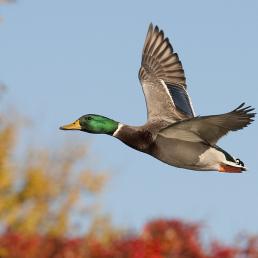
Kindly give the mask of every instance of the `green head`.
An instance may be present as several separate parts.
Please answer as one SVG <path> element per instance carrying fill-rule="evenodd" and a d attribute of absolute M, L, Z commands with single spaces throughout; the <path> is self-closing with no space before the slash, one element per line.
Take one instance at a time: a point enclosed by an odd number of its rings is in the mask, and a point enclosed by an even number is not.
<path fill-rule="evenodd" d="M 113 120 L 106 117 L 100 115 L 88 114 L 81 117 L 74 122 L 70 124 L 60 127 L 61 130 L 77 130 L 84 131 L 89 133 L 102 134 L 107 134 L 111 135 L 115 132 L 118 127 L 119 123 Z"/>

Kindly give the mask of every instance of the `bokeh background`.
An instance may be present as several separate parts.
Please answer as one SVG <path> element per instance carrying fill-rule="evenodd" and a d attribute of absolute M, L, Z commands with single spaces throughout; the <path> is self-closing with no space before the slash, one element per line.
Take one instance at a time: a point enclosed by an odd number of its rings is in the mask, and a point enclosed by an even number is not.
<path fill-rule="evenodd" d="M 61 149 L 68 157 L 78 142 L 90 149 L 91 157 L 86 166 L 99 171 L 108 171 L 109 178 L 104 191 L 100 194 L 101 212 L 110 215 L 113 224 L 121 228 L 128 228 L 139 231 L 146 222 L 156 218 L 178 218 L 190 221 L 205 222 L 209 234 L 220 238 L 223 242 L 230 243 L 239 232 L 258 233 L 258 207 L 257 203 L 258 189 L 258 156 L 257 121 L 242 131 L 232 133 L 220 141 L 220 146 L 233 155 L 244 161 L 249 169 L 247 173 L 239 174 L 224 174 L 212 172 L 194 172 L 172 167 L 141 153 L 134 151 L 111 137 L 73 132 L 63 132 L 58 130 L 59 126 L 73 121 L 83 114 L 92 113 L 101 114 L 126 124 L 139 125 L 146 121 L 146 111 L 143 93 L 137 76 L 144 39 L 150 22 L 162 28 L 171 41 L 183 64 L 187 79 L 188 89 L 197 115 L 224 113 L 231 110 L 243 102 L 258 108 L 257 73 L 258 47 L 258 2 L 254 0 L 246 1 L 149 1 L 60 1 L 38 1 L 26 0 L 0 5 L 0 76 L 1 84 L 6 86 L 6 92 L 1 98 L 2 106 L 9 106 L 6 115 L 15 129 L 18 120 L 22 120 L 23 128 L 19 133 L 20 137 L 15 153 L 19 157 L 25 154 L 29 145 L 52 150 L 66 141 Z M 82 231 L 88 227 L 86 222 L 80 225 Z"/>

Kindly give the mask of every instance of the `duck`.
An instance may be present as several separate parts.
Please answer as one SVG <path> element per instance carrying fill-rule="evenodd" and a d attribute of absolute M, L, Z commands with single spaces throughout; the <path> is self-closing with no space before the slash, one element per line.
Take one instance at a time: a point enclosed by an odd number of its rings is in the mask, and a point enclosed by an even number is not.
<path fill-rule="evenodd" d="M 240 173 L 246 170 L 244 163 L 239 159 L 234 157 L 217 145 L 218 140 L 229 132 L 239 130 L 247 126 L 254 121 L 255 114 L 254 110 L 251 106 L 247 106 L 243 103 L 229 112 L 217 115 L 200 116 L 196 116 L 193 107 L 190 97 L 187 91 L 186 79 L 182 64 L 177 53 L 175 53 L 169 40 L 159 28 L 151 23 L 146 36 L 142 53 L 141 65 L 138 75 L 145 98 L 147 109 L 147 121 L 144 125 L 138 126 L 130 126 L 101 115 L 93 114 L 87 114 L 82 116 L 74 122 L 60 127 L 61 130 L 78 130 L 89 133 L 96 134 L 106 134 L 114 137 L 135 150 L 148 154 L 157 159 L 169 165 L 180 168 L 197 171 L 214 171 L 232 173 Z"/>

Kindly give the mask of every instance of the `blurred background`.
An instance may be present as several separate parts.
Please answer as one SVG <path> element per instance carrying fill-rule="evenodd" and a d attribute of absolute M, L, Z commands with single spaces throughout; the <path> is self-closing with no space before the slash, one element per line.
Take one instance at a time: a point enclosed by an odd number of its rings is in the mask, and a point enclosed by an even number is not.
<path fill-rule="evenodd" d="M 131 125 L 140 125 L 146 122 L 146 109 L 143 95 L 137 74 L 140 64 L 142 48 L 150 21 L 164 30 L 184 65 L 188 88 L 197 115 L 217 114 L 229 111 L 244 102 L 257 108 L 258 102 L 257 80 L 258 40 L 258 2 L 254 0 L 247 1 L 159 1 L 73 1 L 22 1 L 0 0 L 0 213 L 0 257 L 40 257 L 38 252 L 42 244 L 49 247 L 42 257 L 235 257 L 240 254 L 249 257 L 257 257 L 258 211 L 257 201 L 258 191 L 257 159 L 258 155 L 257 126 L 256 122 L 246 129 L 229 135 L 220 141 L 220 146 L 245 162 L 249 170 L 243 174 L 224 174 L 212 172 L 195 172 L 172 167 L 139 152 L 134 151 L 110 136 L 58 131 L 59 126 L 71 122 L 84 114 L 93 113 L 100 114 Z"/>

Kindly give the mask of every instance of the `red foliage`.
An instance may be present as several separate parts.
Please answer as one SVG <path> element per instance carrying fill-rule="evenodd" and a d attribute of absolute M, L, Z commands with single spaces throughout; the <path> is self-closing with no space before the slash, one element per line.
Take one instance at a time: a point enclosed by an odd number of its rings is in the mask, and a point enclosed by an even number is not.
<path fill-rule="evenodd" d="M 52 257 L 59 258 L 63 257 L 80 258 L 84 257 L 81 252 L 83 249 L 83 239 L 74 239 L 56 238 L 47 236 L 33 235 L 35 236 L 22 235 L 18 233 L 6 233 L 0 237 L 0 257 L 17 258 L 45 258 Z"/>
<path fill-rule="evenodd" d="M 200 234 L 200 225 L 187 223 L 177 220 L 156 220 L 147 224 L 142 232 L 139 236 L 125 236 L 117 239 L 109 243 L 104 243 L 99 240 L 93 239 L 89 237 L 83 238 L 56 238 L 48 236 L 37 235 L 31 236 L 8 232 L 0 236 L 0 258 L 92 258 L 239 258 L 254 258 L 258 257 L 258 237 L 246 238 L 244 244 L 240 247 L 231 246 L 227 247 L 223 246 L 218 242 L 213 242 L 209 248 L 201 243 Z"/>
<path fill-rule="evenodd" d="M 239 248 L 233 247 L 225 247 L 220 244 L 221 243 L 215 242 L 212 244 L 211 251 L 212 255 L 210 256 L 213 258 L 233 258 L 237 256 L 238 253 L 239 255 L 240 250 L 237 249 Z"/>

